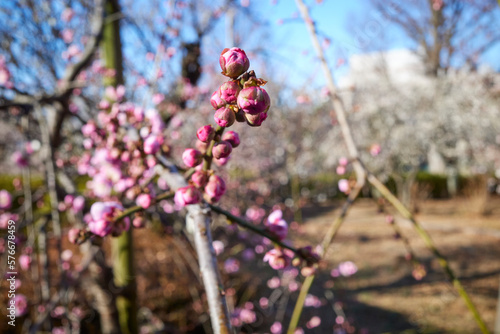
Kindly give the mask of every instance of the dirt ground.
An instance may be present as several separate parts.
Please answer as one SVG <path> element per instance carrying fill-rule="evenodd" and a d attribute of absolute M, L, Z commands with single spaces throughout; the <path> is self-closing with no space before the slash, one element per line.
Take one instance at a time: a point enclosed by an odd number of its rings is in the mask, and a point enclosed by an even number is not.
<path fill-rule="evenodd" d="M 358 266 L 358 272 L 341 283 L 341 296 L 345 303 L 344 311 L 353 317 L 357 329 L 368 333 L 399 332 L 407 330 L 411 332 L 479 333 L 477 325 L 462 300 L 447 280 L 439 264 L 414 230 L 411 223 L 395 215 L 402 235 L 407 237 L 416 256 L 426 268 L 427 274 L 421 281 L 412 277 L 412 264 L 405 259 L 406 250 L 402 238 L 395 238 L 395 230 L 385 219 L 386 214 L 381 214 L 372 200 L 359 200 L 349 213 L 326 257 L 327 267 L 332 268 L 342 261 L 352 261 Z M 500 215 L 497 210 L 487 217 L 474 213 L 467 200 L 426 201 L 420 205 L 420 213 L 416 216 L 430 234 L 440 252 L 448 259 L 490 329 L 493 330 L 500 278 Z M 305 222 L 302 236 L 295 238 L 297 243 L 316 243 L 320 241 L 321 231 L 325 231 L 338 213 L 333 207 L 309 207 L 304 210 Z M 500 208 L 500 201 L 496 200 L 491 206 Z M 320 281 L 329 279 L 326 275 L 322 275 Z"/>

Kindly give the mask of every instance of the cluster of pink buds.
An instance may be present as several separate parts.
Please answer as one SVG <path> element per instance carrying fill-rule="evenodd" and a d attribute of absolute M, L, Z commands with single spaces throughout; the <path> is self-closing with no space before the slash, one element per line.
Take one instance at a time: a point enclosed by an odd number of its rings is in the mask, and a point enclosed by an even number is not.
<path fill-rule="evenodd" d="M 254 71 L 246 72 L 250 65 L 248 58 L 243 50 L 236 48 L 230 48 L 223 51 L 220 57 L 220 64 L 223 74 L 231 79 L 224 83 L 212 94 L 211 103 L 215 110 L 214 119 L 219 127 L 215 128 L 211 125 L 206 125 L 199 128 L 196 133 L 198 140 L 195 148 L 189 148 L 184 151 L 182 158 L 184 165 L 190 168 L 195 168 L 195 172 L 191 176 L 188 186 L 178 189 L 174 198 L 176 204 L 180 206 L 199 203 L 203 198 L 208 202 L 213 203 L 219 201 L 226 190 L 225 181 L 209 169 L 213 158 L 218 166 L 222 166 L 226 164 L 234 148 L 238 147 L 240 143 L 239 135 L 233 131 L 224 132 L 225 129 L 231 126 L 236 122 L 246 122 L 252 126 L 260 126 L 266 118 L 270 105 L 270 99 L 266 91 L 259 86 L 265 85 L 266 81 L 256 78 Z"/>
<path fill-rule="evenodd" d="M 250 126 L 260 126 L 267 117 L 267 113 L 270 106 L 270 98 L 266 91 L 259 86 L 265 85 L 266 81 L 256 77 L 253 71 L 247 72 L 249 65 L 249 61 L 244 51 L 238 48 L 233 48 L 229 49 L 224 49 L 220 57 L 220 62 L 222 74 L 232 79 L 222 84 L 212 95 L 211 103 L 216 111 L 214 118 L 218 125 L 225 127 L 229 127 L 236 121 L 242 122 L 246 121 Z"/>
<path fill-rule="evenodd" d="M 101 111 L 98 115 L 98 122 L 91 120 L 81 128 L 85 138 L 83 144 L 87 151 L 82 156 L 77 164 L 78 172 L 91 177 L 88 187 L 91 191 L 90 195 L 106 201 L 113 200 L 117 194 L 123 194 L 129 200 L 134 201 L 143 208 L 147 208 L 151 205 L 154 195 L 154 188 L 149 183 L 154 174 L 154 168 L 158 162 L 155 155 L 165 147 L 165 139 L 162 132 L 165 126 L 160 114 L 156 109 L 145 110 L 141 107 L 129 102 L 122 102 L 125 92 L 124 86 L 115 87 L 108 87 L 105 92 L 105 98 L 98 104 Z"/>

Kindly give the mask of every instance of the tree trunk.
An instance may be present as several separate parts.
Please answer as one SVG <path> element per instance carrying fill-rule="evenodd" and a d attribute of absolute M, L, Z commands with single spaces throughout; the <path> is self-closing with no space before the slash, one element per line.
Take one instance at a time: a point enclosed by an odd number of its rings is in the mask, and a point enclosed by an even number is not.
<path fill-rule="evenodd" d="M 138 333 L 137 316 L 137 297 L 133 258 L 133 246 L 132 229 L 116 238 L 112 238 L 113 266 L 114 282 L 117 288 L 122 289 L 122 293 L 116 298 L 116 304 L 118 312 L 119 324 L 121 333 L 130 334 Z M 115 74 L 114 77 L 106 77 L 104 83 L 115 87 L 124 83 L 123 72 L 123 64 L 120 33 L 120 26 L 118 17 L 120 10 L 118 0 L 107 0 L 105 7 L 107 21 L 104 27 L 102 45 L 102 50 L 104 55 L 106 68 L 114 70 Z"/>

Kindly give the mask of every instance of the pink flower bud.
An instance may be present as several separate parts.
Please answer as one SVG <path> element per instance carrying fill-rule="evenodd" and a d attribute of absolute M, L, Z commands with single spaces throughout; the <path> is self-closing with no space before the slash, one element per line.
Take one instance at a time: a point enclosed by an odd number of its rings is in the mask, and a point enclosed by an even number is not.
<path fill-rule="evenodd" d="M 133 219 L 132 224 L 135 228 L 141 228 L 145 227 L 145 219 L 141 216 L 137 216 Z"/>
<path fill-rule="evenodd" d="M 241 90 L 241 88 L 237 82 L 233 81 L 229 81 L 222 84 L 219 89 L 220 94 L 220 98 L 228 104 L 236 104 L 238 95 Z"/>
<path fill-rule="evenodd" d="M 247 122 L 250 126 L 257 127 L 261 125 L 267 118 L 267 113 L 263 113 L 252 115 L 253 114 L 249 114 L 245 113 L 244 116 Z"/>
<path fill-rule="evenodd" d="M 97 129 L 95 124 L 94 122 L 90 122 L 82 126 L 81 130 L 83 135 L 87 137 L 89 137 L 96 132 Z"/>
<path fill-rule="evenodd" d="M 113 228 L 111 221 L 103 219 L 98 219 L 100 220 L 94 220 L 89 222 L 88 225 L 90 232 L 99 236 L 104 237 L 112 232 L 112 226 Z"/>
<path fill-rule="evenodd" d="M 182 156 L 182 159 L 185 165 L 189 167 L 194 167 L 200 164 L 203 160 L 203 156 L 201 152 L 197 150 L 191 148 L 187 148 L 184 152 Z"/>
<path fill-rule="evenodd" d="M 149 135 L 144 142 L 144 152 L 147 154 L 156 154 L 158 151 L 160 147 L 160 144 L 158 140 L 157 136 L 153 135 Z"/>
<path fill-rule="evenodd" d="M 24 254 L 19 256 L 19 262 L 21 269 L 26 270 L 27 270 L 30 268 L 31 262 L 31 257 L 28 255 Z"/>
<path fill-rule="evenodd" d="M 232 147 L 230 143 L 226 141 L 221 141 L 214 146 L 212 150 L 213 157 L 217 159 L 228 157 L 232 151 Z"/>
<path fill-rule="evenodd" d="M 15 308 L 15 315 L 16 317 L 20 317 L 27 313 L 28 309 L 28 304 L 26 296 L 22 294 L 18 293 L 16 293 L 13 299 L 14 300 Z"/>
<path fill-rule="evenodd" d="M 343 157 L 339 158 L 339 165 L 344 166 L 346 166 L 348 163 L 348 159 L 346 157 Z"/>
<path fill-rule="evenodd" d="M 240 139 L 238 134 L 236 132 L 232 131 L 229 131 L 223 134 L 222 138 L 223 141 L 228 141 L 231 145 L 234 148 L 238 147 L 240 143 Z"/>
<path fill-rule="evenodd" d="M 197 171 L 191 176 L 191 180 L 196 187 L 199 188 L 203 188 L 206 184 L 208 180 L 208 177 L 206 172 L 204 171 Z"/>
<path fill-rule="evenodd" d="M 225 183 L 223 179 L 216 175 L 211 175 L 208 182 L 205 188 L 205 197 L 208 202 L 213 203 L 219 201 L 219 200 L 225 192 L 226 191 L 226 187 Z"/>
<path fill-rule="evenodd" d="M 266 91 L 262 88 L 253 86 L 244 89 L 238 94 L 237 103 L 239 108 L 243 110 L 245 113 L 254 115 L 267 112 L 270 106 L 270 98 Z"/>
<path fill-rule="evenodd" d="M 344 179 L 340 179 L 342 180 L 339 180 L 338 185 L 340 191 L 347 194 L 350 190 L 350 186 L 348 180 Z"/>
<path fill-rule="evenodd" d="M 68 239 L 70 243 L 75 244 L 77 243 L 80 233 L 80 229 L 76 228 L 73 228 L 68 231 Z"/>
<path fill-rule="evenodd" d="M 214 109 L 218 109 L 225 106 L 226 102 L 221 98 L 219 89 L 212 94 L 210 102 Z"/>
<path fill-rule="evenodd" d="M 209 146 L 209 144 L 207 143 L 205 143 L 199 140 L 197 140 L 195 144 L 196 149 L 198 149 L 202 154 L 206 154 L 207 150 Z"/>
<path fill-rule="evenodd" d="M 12 197 L 10 193 L 6 190 L 1 190 L 0 193 L 0 209 L 5 210 L 10 209 L 12 204 Z"/>
<path fill-rule="evenodd" d="M 286 222 L 282 218 L 281 220 L 282 214 L 281 210 L 275 210 L 270 215 L 266 223 L 267 229 L 273 234 L 280 240 L 284 240 L 286 238 L 288 231 L 288 226 Z"/>
<path fill-rule="evenodd" d="M 250 64 L 249 60 L 244 51 L 238 48 L 233 48 L 229 49 L 227 48 L 222 51 L 219 61 L 222 70 L 222 74 L 232 78 L 236 78 L 248 70 Z"/>
<path fill-rule="evenodd" d="M 211 126 L 213 125 L 206 125 L 202 127 L 200 127 L 197 131 L 197 136 L 200 141 L 205 143 L 209 142 L 214 138 L 215 134 L 215 129 Z"/>
<path fill-rule="evenodd" d="M 176 191 L 174 198 L 174 201 L 177 205 L 182 206 L 199 203 L 201 199 L 200 193 L 199 192 L 195 187 L 190 185 L 186 187 L 180 188 Z"/>
<path fill-rule="evenodd" d="M 279 270 L 284 268 L 291 264 L 291 257 L 283 251 L 279 249 L 273 248 L 275 249 L 272 249 L 266 253 L 263 259 L 264 262 L 268 262 L 271 267 L 276 270 Z"/>
<path fill-rule="evenodd" d="M 152 202 L 152 198 L 150 194 L 141 194 L 137 197 L 136 201 L 136 204 L 140 206 L 145 209 L 146 209 L 150 207 Z"/>
<path fill-rule="evenodd" d="M 235 114 L 233 110 L 229 108 L 226 107 L 222 107 L 215 112 L 214 119 L 219 126 L 225 127 L 229 127 L 234 124 L 235 120 Z"/>

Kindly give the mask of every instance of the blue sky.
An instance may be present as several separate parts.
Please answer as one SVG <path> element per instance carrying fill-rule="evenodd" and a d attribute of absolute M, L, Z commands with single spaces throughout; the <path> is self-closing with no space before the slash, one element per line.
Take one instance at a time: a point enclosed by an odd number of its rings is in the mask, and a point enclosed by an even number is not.
<path fill-rule="evenodd" d="M 349 55 L 363 53 L 372 50 L 385 50 L 411 47 L 411 41 L 392 23 L 385 20 L 374 10 L 368 7 L 369 0 L 354 1 L 326 0 L 319 4 L 312 0 L 305 0 L 309 6 L 311 16 L 316 23 L 320 33 L 331 40 L 331 46 L 326 49 L 326 55 L 337 79 L 346 73 L 347 66 L 336 67 L 339 58 L 349 59 Z M 251 0 L 251 4 L 270 25 L 271 36 L 276 46 L 274 52 L 281 56 L 279 68 L 285 72 L 293 72 L 306 79 L 312 78 L 321 85 L 323 81 L 323 74 L 314 58 L 315 54 L 305 25 L 301 19 L 294 0 L 279 0 L 275 6 L 271 4 L 272 0 Z M 482 62 L 487 63 L 495 69 L 500 70 L 500 42 L 482 57 Z M 497 13 L 500 21 L 500 9 L 496 8 Z"/>

